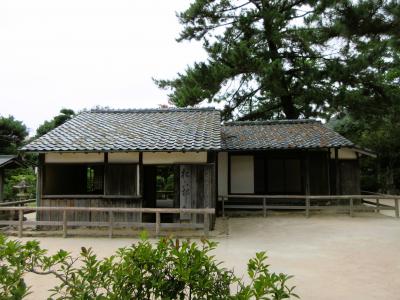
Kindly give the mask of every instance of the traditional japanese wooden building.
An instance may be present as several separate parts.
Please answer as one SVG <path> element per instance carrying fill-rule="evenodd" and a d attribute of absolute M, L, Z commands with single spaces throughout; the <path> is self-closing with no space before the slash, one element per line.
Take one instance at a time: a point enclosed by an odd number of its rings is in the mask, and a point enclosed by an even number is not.
<path fill-rule="evenodd" d="M 69 121 L 27 145 L 21 150 L 39 153 L 37 205 L 42 206 L 190 208 L 217 207 L 218 195 L 251 195 L 264 194 L 293 195 L 316 194 L 320 195 L 339 194 L 360 194 L 359 156 L 368 152 L 356 147 L 352 142 L 315 120 L 293 120 L 254 122 L 235 122 L 222 124 L 219 111 L 212 108 L 173 109 L 116 110 L 94 110 L 81 113 Z M 137 213 L 126 213 L 119 216 L 122 221 L 152 222 L 154 216 Z M 105 221 L 107 215 L 76 212 L 73 218 L 77 221 Z M 180 214 L 165 222 L 183 222 L 194 221 L 190 215 Z M 40 220 L 55 220 L 59 216 L 50 212 L 37 214 Z"/>

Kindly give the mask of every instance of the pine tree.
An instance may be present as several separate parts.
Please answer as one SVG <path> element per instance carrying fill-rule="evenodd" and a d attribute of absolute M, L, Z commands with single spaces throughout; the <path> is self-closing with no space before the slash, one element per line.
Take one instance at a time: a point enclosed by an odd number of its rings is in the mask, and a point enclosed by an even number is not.
<path fill-rule="evenodd" d="M 173 80 L 155 80 L 159 87 L 170 90 L 169 98 L 171 103 L 179 107 L 194 106 L 205 101 L 224 104 L 224 119 L 232 118 L 253 120 L 270 118 L 329 117 L 348 110 L 376 111 L 383 113 L 386 106 L 398 100 L 399 84 L 399 48 L 400 8 L 399 1 L 369 0 L 251 0 L 247 1 L 223 0 L 195 0 L 186 10 L 178 15 L 183 28 L 177 41 L 201 41 L 209 59 L 202 62 L 196 62 Z"/>

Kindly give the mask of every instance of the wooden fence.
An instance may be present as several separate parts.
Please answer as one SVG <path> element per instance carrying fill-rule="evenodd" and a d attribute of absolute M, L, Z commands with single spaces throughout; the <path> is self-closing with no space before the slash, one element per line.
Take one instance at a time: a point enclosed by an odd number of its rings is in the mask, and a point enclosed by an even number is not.
<path fill-rule="evenodd" d="M 159 208 L 134 208 L 90 207 L 31 207 L 16 206 L 12 207 L 0 207 L 0 211 L 11 211 L 18 212 L 18 220 L 0 220 L 0 225 L 18 226 L 18 237 L 22 237 L 24 226 L 62 226 L 63 238 L 67 237 L 68 229 L 69 226 L 80 227 L 108 227 L 109 233 L 109 238 L 113 237 L 114 228 L 119 227 L 154 228 L 157 237 L 160 233 L 161 228 L 172 228 L 203 229 L 205 236 L 208 236 L 210 228 L 210 215 L 215 215 L 215 209 L 208 208 L 200 209 Z M 155 223 L 131 222 L 114 222 L 114 213 L 154 213 L 156 218 Z M 180 214 L 182 213 L 198 215 L 199 214 L 204 216 L 204 223 L 161 223 L 161 214 Z M 108 222 L 76 221 L 68 221 L 68 213 L 77 211 L 105 213 L 108 213 Z M 36 212 L 49 211 L 62 213 L 62 221 L 24 221 L 24 211 Z"/>
<path fill-rule="evenodd" d="M 335 209 L 349 211 L 350 216 L 354 216 L 354 212 L 359 211 L 372 211 L 378 213 L 382 210 L 394 210 L 396 218 L 399 218 L 399 205 L 400 195 L 317 195 L 247 195 L 218 196 L 222 204 L 222 216 L 225 217 L 225 209 L 258 209 L 263 211 L 264 217 L 267 215 L 267 210 L 305 210 L 305 217 L 310 217 L 310 210 L 331 210 Z M 304 205 L 274 205 L 273 202 L 277 200 L 304 200 Z M 348 205 L 339 205 L 335 206 L 331 205 L 312 205 L 313 200 L 318 200 L 319 204 L 324 201 L 328 202 L 334 200 L 348 201 Z M 254 199 L 258 200 L 259 204 L 230 203 L 228 199 L 236 199 Z M 394 202 L 393 206 L 381 203 L 381 200 L 389 200 Z M 353 200 L 361 200 L 361 204 L 355 204 Z"/>
<path fill-rule="evenodd" d="M 36 201 L 36 199 L 29 199 L 25 200 L 11 201 L 0 202 L 0 207 L 15 206 L 23 206 L 30 203 L 35 203 Z"/>

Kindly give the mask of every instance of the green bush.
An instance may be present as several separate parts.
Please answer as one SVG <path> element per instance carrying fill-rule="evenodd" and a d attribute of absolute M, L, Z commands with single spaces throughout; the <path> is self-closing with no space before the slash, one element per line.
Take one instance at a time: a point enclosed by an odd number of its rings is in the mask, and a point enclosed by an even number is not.
<path fill-rule="evenodd" d="M 23 179 L 29 187 L 30 186 L 27 190 L 28 198 L 34 198 L 36 191 L 36 176 L 32 168 L 19 168 L 15 169 L 6 170 L 5 178 L 4 193 L 4 199 L 9 200 L 18 200 L 17 193 L 19 192 L 13 187 L 20 183 Z"/>
<path fill-rule="evenodd" d="M 38 241 L 30 241 L 25 243 L 7 240 L 3 236 L 0 240 L 0 299 L 22 299 L 30 292 L 22 277 L 28 272 L 45 275 L 54 274 L 61 283 L 52 289 L 52 299 L 190 299 L 287 299 L 292 296 L 297 297 L 293 292 L 293 288 L 287 286 L 288 275 L 270 273 L 269 266 L 264 262 L 267 258 L 265 253 L 257 253 L 255 258 L 250 260 L 248 264 L 248 272 L 250 283 L 246 284 L 229 270 L 221 266 L 209 252 L 216 248 L 216 243 L 204 239 L 199 245 L 189 241 L 174 241 L 170 239 L 160 239 L 156 245 L 144 239 L 138 243 L 128 247 L 120 249 L 112 256 L 100 260 L 91 249 L 82 248 L 79 257 L 75 258 L 68 252 L 61 250 L 51 256 L 47 256 L 45 250 L 41 249 Z"/>

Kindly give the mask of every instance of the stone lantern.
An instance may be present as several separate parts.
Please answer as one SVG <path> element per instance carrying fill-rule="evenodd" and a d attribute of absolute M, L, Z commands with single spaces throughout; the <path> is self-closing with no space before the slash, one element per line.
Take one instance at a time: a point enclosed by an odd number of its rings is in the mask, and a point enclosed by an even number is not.
<path fill-rule="evenodd" d="M 29 195 L 28 191 L 27 191 L 31 186 L 27 184 L 25 180 L 23 179 L 16 185 L 12 187 L 16 189 L 17 189 L 18 192 L 16 196 L 18 197 L 18 200 L 23 200 L 28 199 Z"/>

